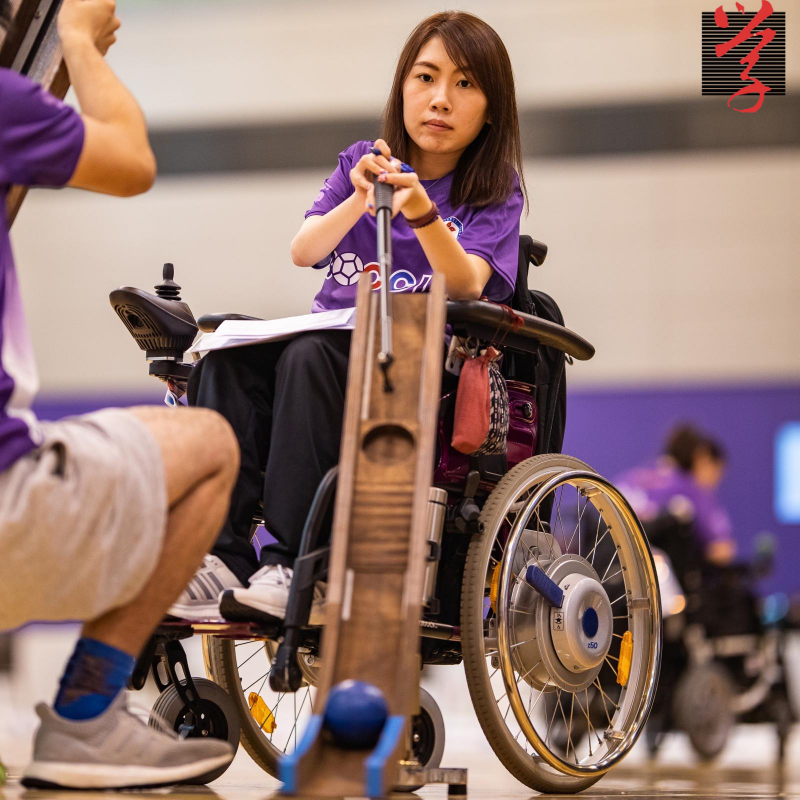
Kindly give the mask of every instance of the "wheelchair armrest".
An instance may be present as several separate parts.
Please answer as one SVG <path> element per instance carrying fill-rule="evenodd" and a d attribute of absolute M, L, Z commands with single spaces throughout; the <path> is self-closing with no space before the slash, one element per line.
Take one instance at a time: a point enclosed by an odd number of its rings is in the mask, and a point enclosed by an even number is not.
<path fill-rule="evenodd" d="M 261 318 L 241 314 L 231 313 L 213 313 L 199 316 L 197 323 L 201 332 L 214 332 L 223 322 L 228 320 L 237 321 L 251 320 L 260 321 Z"/>
<path fill-rule="evenodd" d="M 502 342 L 504 347 L 525 352 L 535 352 L 540 344 L 557 349 L 578 360 L 589 360 L 595 355 L 595 348 L 586 340 L 572 331 L 558 324 L 519 312 L 514 312 L 524 320 L 524 325 L 514 331 L 511 321 L 500 305 L 484 301 L 448 301 L 447 306 L 447 320 L 456 335 L 463 337 L 475 337 L 489 341 Z"/>

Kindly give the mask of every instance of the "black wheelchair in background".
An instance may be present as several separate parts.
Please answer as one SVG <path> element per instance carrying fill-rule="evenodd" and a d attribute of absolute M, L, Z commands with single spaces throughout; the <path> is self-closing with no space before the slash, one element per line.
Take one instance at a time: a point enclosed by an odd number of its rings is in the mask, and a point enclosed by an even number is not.
<path fill-rule="evenodd" d="M 492 343 L 504 353 L 503 372 L 508 385 L 510 421 L 506 455 L 466 456 L 451 448 L 455 393 L 444 396 L 440 404 L 439 437 L 428 518 L 430 544 L 420 642 L 422 665 L 464 665 L 471 701 L 488 742 L 507 769 L 524 784 L 540 792 L 573 793 L 592 785 L 628 753 L 641 733 L 654 699 L 661 654 L 661 608 L 656 571 L 643 529 L 622 494 L 584 463 L 561 453 L 566 398 L 565 360 L 592 358 L 593 346 L 567 329 L 553 300 L 528 288 L 528 266 L 542 264 L 548 248 L 523 236 L 513 309 L 482 301 L 448 302 L 447 319 L 453 334 L 477 349 Z M 336 469 L 324 478 L 308 515 L 283 625 L 247 622 L 165 620 L 138 663 L 131 686 L 141 689 L 150 670 L 161 693 L 150 724 L 164 720 L 183 736 L 213 735 L 240 742 L 259 765 L 274 777 L 280 756 L 293 750 L 313 709 L 320 654 L 320 629 L 308 625 L 314 582 L 325 575 L 329 550 L 320 533 L 336 487 Z M 149 373 L 167 384 L 172 403 L 183 392 L 193 365 L 182 360 L 199 330 L 211 332 L 226 320 L 254 319 L 240 314 L 211 314 L 195 320 L 168 268 L 154 295 L 127 286 L 110 294 L 113 307 L 150 362 Z M 421 691 L 420 713 L 413 719 L 413 754 L 421 766 L 438 766 L 444 747 L 444 722 L 434 699 Z M 191 677 L 180 640 L 201 633 L 207 680 Z M 569 735 L 573 724 L 586 718 L 590 734 L 581 742 Z M 557 717 L 570 742 L 565 753 L 554 742 Z M 576 533 L 588 518 L 596 520 L 590 539 Z M 600 721 L 588 717 L 589 707 L 599 702 L 604 711 Z M 254 536 L 263 521 L 253 519 Z"/>
<path fill-rule="evenodd" d="M 663 595 L 665 632 L 662 677 L 645 736 L 651 756 L 656 754 L 665 734 L 672 730 L 685 731 L 696 754 L 703 760 L 712 760 L 723 751 L 735 723 L 767 723 L 774 724 L 778 740 L 777 759 L 782 764 L 792 725 L 797 721 L 789 690 L 785 656 L 787 608 L 778 613 L 765 613 L 764 602 L 757 596 L 756 583 L 771 572 L 775 544 L 762 535 L 753 562 L 721 566 L 708 562 L 691 524 L 666 513 L 645 525 L 663 588 L 676 580 L 676 590 L 668 598 Z"/>

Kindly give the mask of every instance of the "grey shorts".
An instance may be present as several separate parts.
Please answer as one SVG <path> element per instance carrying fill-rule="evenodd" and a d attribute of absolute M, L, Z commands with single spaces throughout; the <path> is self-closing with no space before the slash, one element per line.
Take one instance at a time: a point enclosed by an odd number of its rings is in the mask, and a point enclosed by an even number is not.
<path fill-rule="evenodd" d="M 0 474 L 0 630 L 10 629 L 30 621 L 90 620 L 131 601 L 140 591 L 154 570 L 161 552 L 168 511 L 164 471 L 160 448 L 154 436 L 140 420 L 124 410 L 112 409 L 42 425 L 44 443 Z"/>

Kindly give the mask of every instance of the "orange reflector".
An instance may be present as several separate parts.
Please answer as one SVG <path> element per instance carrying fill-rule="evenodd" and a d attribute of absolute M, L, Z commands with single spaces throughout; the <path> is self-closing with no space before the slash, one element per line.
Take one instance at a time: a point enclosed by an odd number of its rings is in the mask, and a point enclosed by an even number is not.
<path fill-rule="evenodd" d="M 633 639 L 631 631 L 626 631 L 622 638 L 620 653 L 617 671 L 617 683 L 624 687 L 627 683 L 629 679 L 633 650 Z"/>
<path fill-rule="evenodd" d="M 496 606 L 499 587 L 499 578 L 501 566 L 498 562 L 493 572 L 490 589 L 490 601 L 492 610 L 497 616 L 497 610 Z"/>
<path fill-rule="evenodd" d="M 248 700 L 251 713 L 261 729 L 266 733 L 272 734 L 277 726 L 274 716 L 264 701 L 259 694 L 252 692 L 249 696 Z"/>

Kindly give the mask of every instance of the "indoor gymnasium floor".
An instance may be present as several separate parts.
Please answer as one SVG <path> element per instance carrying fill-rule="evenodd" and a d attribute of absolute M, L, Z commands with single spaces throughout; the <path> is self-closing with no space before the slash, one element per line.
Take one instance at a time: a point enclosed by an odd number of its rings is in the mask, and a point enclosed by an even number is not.
<path fill-rule="evenodd" d="M 586 798 L 667 798 L 714 800 L 718 798 L 800 798 L 800 763 L 794 758 L 794 766 L 788 767 L 782 780 L 777 770 L 761 767 L 699 767 L 693 760 L 683 766 L 672 762 L 652 765 L 637 762 L 622 766 L 579 797 Z M 280 783 L 261 772 L 242 752 L 228 773 L 208 787 L 179 787 L 161 790 L 153 794 L 170 796 L 178 800 L 205 797 L 223 800 L 269 800 L 277 795 Z M 539 796 L 515 781 L 493 760 L 473 752 L 469 761 L 470 777 L 468 797 L 474 800 L 501 800 Z M 15 771 L 12 767 L 12 779 L 0 792 L 2 800 L 41 800 L 58 797 L 67 800 L 101 800 L 121 796 L 113 793 L 62 793 L 50 791 L 25 791 L 13 777 Z M 445 786 L 433 786 L 419 791 L 417 795 L 400 795 L 396 797 L 418 797 L 443 800 L 447 797 Z M 137 792 L 139 798 L 145 793 Z"/>
<path fill-rule="evenodd" d="M 696 759 L 684 734 L 668 734 L 655 760 L 649 760 L 643 743 L 639 743 L 625 761 L 580 798 L 623 797 L 627 800 L 638 798 L 800 798 L 800 725 L 796 726 L 788 745 L 784 771 L 776 769 L 777 741 L 774 728 L 766 725 L 745 725 L 735 728 L 725 750 L 716 762 L 707 766 Z M 10 769 L 10 781 L 0 789 L 0 800 L 43 800 L 57 795 L 65 800 L 103 800 L 120 794 L 24 791 L 17 779 L 30 755 L 31 741 L 37 722 L 33 709 L 36 702 L 53 696 L 60 669 L 73 644 L 76 632 L 68 628 L 32 628 L 20 635 L 17 650 L 17 668 L 10 680 L 0 676 L 0 756 Z M 442 766 L 469 768 L 468 797 L 477 800 L 503 800 L 538 796 L 510 776 L 491 751 L 477 722 L 470 702 L 462 667 L 437 667 L 425 670 L 423 684 L 440 706 L 446 723 L 446 743 Z M 280 784 L 261 770 L 241 747 L 232 766 L 223 776 L 208 787 L 183 787 L 159 790 L 153 794 L 187 798 L 209 797 L 224 800 L 270 800 L 279 792 Z M 129 696 L 129 706 L 145 719 L 157 694 L 147 689 Z M 203 675 L 199 638 L 186 643 L 192 674 Z M 432 786 L 419 791 L 418 797 L 445 800 L 445 786 Z M 800 675 L 800 641 L 792 641 L 792 675 Z"/>

